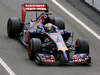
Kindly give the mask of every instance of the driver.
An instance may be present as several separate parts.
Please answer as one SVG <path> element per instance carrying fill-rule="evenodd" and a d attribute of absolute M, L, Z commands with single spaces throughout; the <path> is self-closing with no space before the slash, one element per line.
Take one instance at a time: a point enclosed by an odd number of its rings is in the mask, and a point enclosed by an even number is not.
<path fill-rule="evenodd" d="M 54 29 L 53 24 L 49 23 L 47 23 L 46 25 L 45 23 L 44 30 L 47 32 L 54 32 Z"/>

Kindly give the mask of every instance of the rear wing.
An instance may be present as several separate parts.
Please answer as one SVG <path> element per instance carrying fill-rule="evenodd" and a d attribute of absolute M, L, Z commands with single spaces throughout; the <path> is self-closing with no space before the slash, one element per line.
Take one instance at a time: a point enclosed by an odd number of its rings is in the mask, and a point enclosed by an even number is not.
<path fill-rule="evenodd" d="M 26 22 L 25 21 L 26 11 L 41 11 L 48 12 L 49 10 L 49 8 L 47 4 L 41 3 L 26 3 L 22 4 L 22 23 Z M 36 16 L 37 18 L 37 14 L 36 12 Z"/>

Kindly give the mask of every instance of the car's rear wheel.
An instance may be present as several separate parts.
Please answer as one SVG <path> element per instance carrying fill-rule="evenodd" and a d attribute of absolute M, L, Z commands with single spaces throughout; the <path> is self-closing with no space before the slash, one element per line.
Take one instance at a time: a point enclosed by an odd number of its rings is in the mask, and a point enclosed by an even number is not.
<path fill-rule="evenodd" d="M 55 17 L 56 18 L 51 18 L 53 24 L 55 25 L 60 29 L 65 29 L 65 25 L 64 20 L 63 18 Z"/>
<path fill-rule="evenodd" d="M 9 37 L 11 38 L 19 36 L 19 35 L 21 31 L 21 23 L 20 19 L 15 17 L 12 17 L 8 19 L 7 28 L 7 32 Z"/>
<path fill-rule="evenodd" d="M 33 60 L 35 56 L 35 53 L 37 53 L 41 52 L 41 46 L 42 48 L 41 41 L 41 40 L 36 38 L 32 38 L 29 42 L 28 49 L 28 55 L 30 60 Z"/>
<path fill-rule="evenodd" d="M 74 53 L 88 53 L 89 55 L 89 45 L 87 40 L 85 39 L 77 39 L 76 43 L 77 47 L 76 48 L 76 52 Z"/>

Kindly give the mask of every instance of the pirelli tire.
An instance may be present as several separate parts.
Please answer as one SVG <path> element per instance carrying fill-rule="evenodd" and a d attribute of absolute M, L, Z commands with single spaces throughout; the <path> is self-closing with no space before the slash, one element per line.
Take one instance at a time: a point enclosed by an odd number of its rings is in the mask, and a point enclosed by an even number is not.
<path fill-rule="evenodd" d="M 74 53 L 88 53 L 89 55 L 89 44 L 87 40 L 83 38 L 81 39 L 77 39 L 76 43 L 77 47 L 76 48 L 76 52 Z"/>
<path fill-rule="evenodd" d="M 12 17 L 8 19 L 7 27 L 7 31 L 8 35 L 10 38 L 17 37 L 18 37 L 21 31 L 21 22 L 19 18 L 15 17 Z"/>
<path fill-rule="evenodd" d="M 41 52 L 42 44 L 40 39 L 36 38 L 32 38 L 29 42 L 28 47 L 28 56 L 30 60 L 33 60 L 35 58 L 35 54 L 38 53 L 40 53 Z"/>
<path fill-rule="evenodd" d="M 65 29 L 65 23 L 63 18 L 55 17 L 54 20 L 54 24 L 61 30 Z"/>

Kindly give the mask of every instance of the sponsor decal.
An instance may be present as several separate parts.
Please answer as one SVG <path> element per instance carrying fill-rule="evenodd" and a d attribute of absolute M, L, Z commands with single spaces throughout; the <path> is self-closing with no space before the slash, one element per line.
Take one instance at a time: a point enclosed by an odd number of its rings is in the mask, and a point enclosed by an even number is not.
<path fill-rule="evenodd" d="M 45 4 L 41 5 L 35 5 L 31 4 L 33 5 L 29 4 L 26 4 L 25 7 L 42 7 L 40 8 L 45 7 L 47 6 Z"/>
<path fill-rule="evenodd" d="M 26 10 L 46 10 L 46 8 L 26 8 Z"/>
<path fill-rule="evenodd" d="M 89 58 L 89 56 L 87 56 L 84 54 L 77 54 L 73 56 L 73 62 L 80 63 L 86 63 Z"/>
<path fill-rule="evenodd" d="M 41 61 L 45 62 L 46 63 L 50 63 L 53 62 L 51 63 L 55 62 L 55 59 L 53 55 L 49 55 L 39 54 Z"/>

